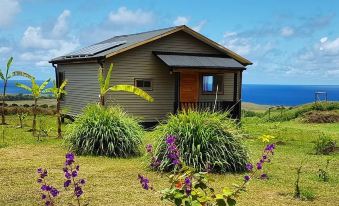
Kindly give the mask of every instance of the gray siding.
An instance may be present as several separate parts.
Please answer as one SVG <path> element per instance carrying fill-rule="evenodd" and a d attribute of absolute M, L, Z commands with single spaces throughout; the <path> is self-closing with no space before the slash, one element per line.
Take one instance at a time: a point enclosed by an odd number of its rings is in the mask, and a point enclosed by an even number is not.
<path fill-rule="evenodd" d="M 62 65 L 58 65 L 58 72 L 64 72 L 65 77 L 68 81 L 66 88 L 67 94 L 61 104 L 62 108 L 72 115 L 79 114 L 85 106 L 89 103 L 94 103 L 98 102 L 99 88 L 97 79 L 99 64 L 95 63 L 86 63 L 82 64 L 76 64 Z"/>
<path fill-rule="evenodd" d="M 181 52 L 192 53 L 220 54 L 219 51 L 192 37 L 184 32 L 179 32 L 174 34 L 114 56 L 106 60 L 105 64 L 105 68 L 109 68 L 110 63 L 114 63 L 111 81 L 111 85 L 122 84 L 134 85 L 135 78 L 139 78 L 152 79 L 153 87 L 152 91 L 146 91 L 156 100 L 152 103 L 149 103 L 139 97 L 129 93 L 123 92 L 109 92 L 106 96 L 106 105 L 112 105 L 119 104 L 129 113 L 139 118 L 143 121 L 155 121 L 163 119 L 169 113 L 173 112 L 174 108 L 175 94 L 175 79 L 174 74 L 170 74 L 170 69 L 154 55 L 151 51 Z M 96 63 L 84 63 L 82 64 L 58 65 L 58 71 L 65 71 L 65 78 L 69 80 L 69 84 L 66 88 L 68 95 L 66 95 L 62 107 L 67 109 L 69 114 L 78 114 L 89 103 L 98 101 L 99 87 L 97 80 L 98 70 L 99 65 Z M 233 73 L 225 73 L 224 84 L 224 95 L 220 95 L 218 100 L 224 100 L 233 101 Z M 214 99 L 214 95 L 202 95 L 200 100 L 210 100 Z"/>
<path fill-rule="evenodd" d="M 121 92 L 110 92 L 106 99 L 108 104 L 119 104 L 123 106 L 126 111 L 138 117 L 142 118 L 143 121 L 155 121 L 163 119 L 167 114 L 173 112 L 174 108 L 175 94 L 175 79 L 174 74 L 170 74 L 169 68 L 154 55 L 151 51 L 181 52 L 194 53 L 220 54 L 220 52 L 185 33 L 186 32 L 179 32 L 172 35 L 123 53 L 113 57 L 107 61 L 106 69 L 112 61 L 114 64 L 114 69 L 112 75 L 112 84 L 134 84 L 134 78 L 141 78 L 152 79 L 153 85 L 153 91 L 146 91 L 156 100 L 152 103 L 149 103 L 142 99 L 134 95 Z"/>

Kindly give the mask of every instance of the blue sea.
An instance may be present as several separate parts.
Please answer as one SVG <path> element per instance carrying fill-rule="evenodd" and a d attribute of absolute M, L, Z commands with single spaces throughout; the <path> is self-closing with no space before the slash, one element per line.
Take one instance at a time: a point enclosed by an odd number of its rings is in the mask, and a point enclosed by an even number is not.
<path fill-rule="evenodd" d="M 313 102 L 315 97 L 315 92 L 326 92 L 328 97 L 328 101 L 339 101 L 339 85 L 270 85 L 248 84 L 244 84 L 242 92 L 242 101 L 246 102 L 250 102 L 258 104 L 273 105 L 278 105 L 293 106 Z M 29 92 L 15 86 L 15 83 L 18 82 L 26 84 L 30 86 L 30 80 L 11 80 L 8 82 L 7 93 L 10 94 L 28 94 Z M 40 85 L 43 81 L 37 80 Z M 53 86 L 51 82 L 47 87 Z"/>

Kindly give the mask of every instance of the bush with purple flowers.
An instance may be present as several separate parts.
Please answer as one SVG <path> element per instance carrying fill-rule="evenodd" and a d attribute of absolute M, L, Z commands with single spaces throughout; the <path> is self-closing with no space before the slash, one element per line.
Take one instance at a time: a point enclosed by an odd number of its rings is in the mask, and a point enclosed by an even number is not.
<path fill-rule="evenodd" d="M 54 198 L 58 196 L 59 195 L 59 191 L 54 187 L 48 184 L 46 180 L 47 175 L 48 177 L 48 173 L 47 169 L 38 168 L 37 170 L 38 176 L 37 182 L 41 185 L 41 198 L 44 202 L 46 206 L 53 206 L 54 204 Z"/>
<path fill-rule="evenodd" d="M 83 194 L 82 186 L 86 183 L 84 179 L 82 179 L 78 178 L 78 174 L 80 169 L 80 167 L 75 161 L 75 157 L 73 153 L 68 153 L 67 152 L 63 170 L 65 179 L 63 187 L 67 190 L 69 187 L 73 186 L 73 195 L 77 201 L 77 205 L 80 206 L 80 198 Z M 59 191 L 54 187 L 48 184 L 47 184 L 46 178 L 48 174 L 47 169 L 38 168 L 37 172 L 39 176 L 37 180 L 38 183 L 41 184 L 41 192 L 42 190 L 41 196 L 46 206 L 48 205 L 52 206 L 55 205 L 54 198 L 58 196 L 59 195 Z"/>
<path fill-rule="evenodd" d="M 255 166 L 251 163 L 246 164 L 246 168 L 250 174 L 245 175 L 241 185 L 234 185 L 235 187 L 233 190 L 229 188 L 225 187 L 221 193 L 217 194 L 210 183 L 213 180 L 207 176 L 208 172 L 203 172 L 196 171 L 196 170 L 186 166 L 184 162 L 181 160 L 180 153 L 176 144 L 176 137 L 171 135 L 166 138 L 167 150 L 167 158 L 171 161 L 172 166 L 176 168 L 169 177 L 170 187 L 160 191 L 162 200 L 166 200 L 177 206 L 191 205 L 200 206 L 210 205 L 221 206 L 229 206 L 236 205 L 236 199 L 240 194 L 241 192 L 245 191 L 247 184 L 256 176 L 260 179 L 267 179 L 268 175 L 262 172 L 264 164 L 270 162 L 274 153 L 275 145 L 273 144 L 268 144 L 265 148 L 261 157 L 261 158 Z M 151 185 L 148 178 L 139 174 L 138 178 L 143 189 L 150 190 L 157 192 Z M 157 159 L 153 156 L 151 162 L 151 167 L 156 167 Z M 147 145 L 146 149 L 149 154 L 153 155 L 152 147 L 151 145 Z M 257 175 L 260 171 L 261 175 Z M 207 171 L 210 169 L 206 168 Z"/>

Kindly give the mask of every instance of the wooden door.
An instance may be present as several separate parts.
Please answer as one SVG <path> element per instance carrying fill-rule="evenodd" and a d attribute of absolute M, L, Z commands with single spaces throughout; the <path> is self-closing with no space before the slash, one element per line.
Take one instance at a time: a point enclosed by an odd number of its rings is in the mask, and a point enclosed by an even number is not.
<path fill-rule="evenodd" d="M 199 86 L 199 74 L 197 73 L 180 73 L 180 102 L 198 102 Z"/>

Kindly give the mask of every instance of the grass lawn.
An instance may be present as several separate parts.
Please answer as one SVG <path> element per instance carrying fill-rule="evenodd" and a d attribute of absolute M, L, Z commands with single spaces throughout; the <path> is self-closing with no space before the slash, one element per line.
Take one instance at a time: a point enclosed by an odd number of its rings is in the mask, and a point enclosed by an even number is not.
<path fill-rule="evenodd" d="M 239 205 L 339 205 L 339 153 L 327 156 L 317 155 L 312 154 L 313 141 L 322 133 L 330 135 L 339 143 L 339 123 L 327 124 L 305 124 L 293 121 L 278 123 L 260 123 L 254 119 L 247 118 L 242 122 L 243 129 L 248 135 L 246 143 L 250 151 L 251 159 L 257 162 L 264 145 L 256 139 L 258 135 L 269 134 L 276 136 L 275 140 L 282 143 L 277 145 L 275 157 L 271 163 L 266 165 L 265 169 L 271 179 L 265 181 L 256 179 L 250 182 L 248 190 L 240 196 L 238 201 Z M 36 168 L 45 166 L 50 172 L 48 179 L 54 186 L 61 190 L 61 196 L 57 198 L 58 205 L 67 205 L 71 196 L 71 192 L 62 190 L 63 180 L 63 174 L 62 170 L 65 154 L 67 150 L 62 144 L 62 140 L 55 138 L 56 119 L 51 116 L 43 118 L 49 127 L 53 128 L 51 137 L 39 141 L 28 132 L 28 127 L 22 129 L 16 128 L 18 121 L 16 116 L 7 117 L 9 125 L 5 128 L 5 139 L 0 134 L 0 205 L 40 205 L 39 186 L 36 182 Z M 164 188 L 167 184 L 167 176 L 149 171 L 145 166 L 148 162 L 143 156 L 129 159 L 115 159 L 102 157 L 80 156 L 76 158 L 80 165 L 80 176 L 87 180 L 84 190 L 83 201 L 93 205 L 169 205 L 160 201 L 158 196 L 149 191 L 142 190 L 137 179 L 138 172 L 149 177 L 156 189 Z M 315 194 L 315 199 L 311 201 L 302 201 L 293 199 L 294 183 L 296 176 L 296 169 L 305 158 L 305 161 L 301 178 L 301 189 Z M 223 186 L 230 186 L 234 183 L 241 183 L 244 174 L 227 174 L 225 175 L 211 175 L 216 179 L 215 186 L 217 191 L 221 190 Z M 331 159 L 329 167 L 330 180 L 326 183 L 319 181 L 317 177 L 318 168 L 324 168 L 327 159 Z M 143 145 L 154 142 L 151 132 L 146 132 L 144 138 Z M 31 117 L 27 117 L 26 124 L 31 124 Z"/>

